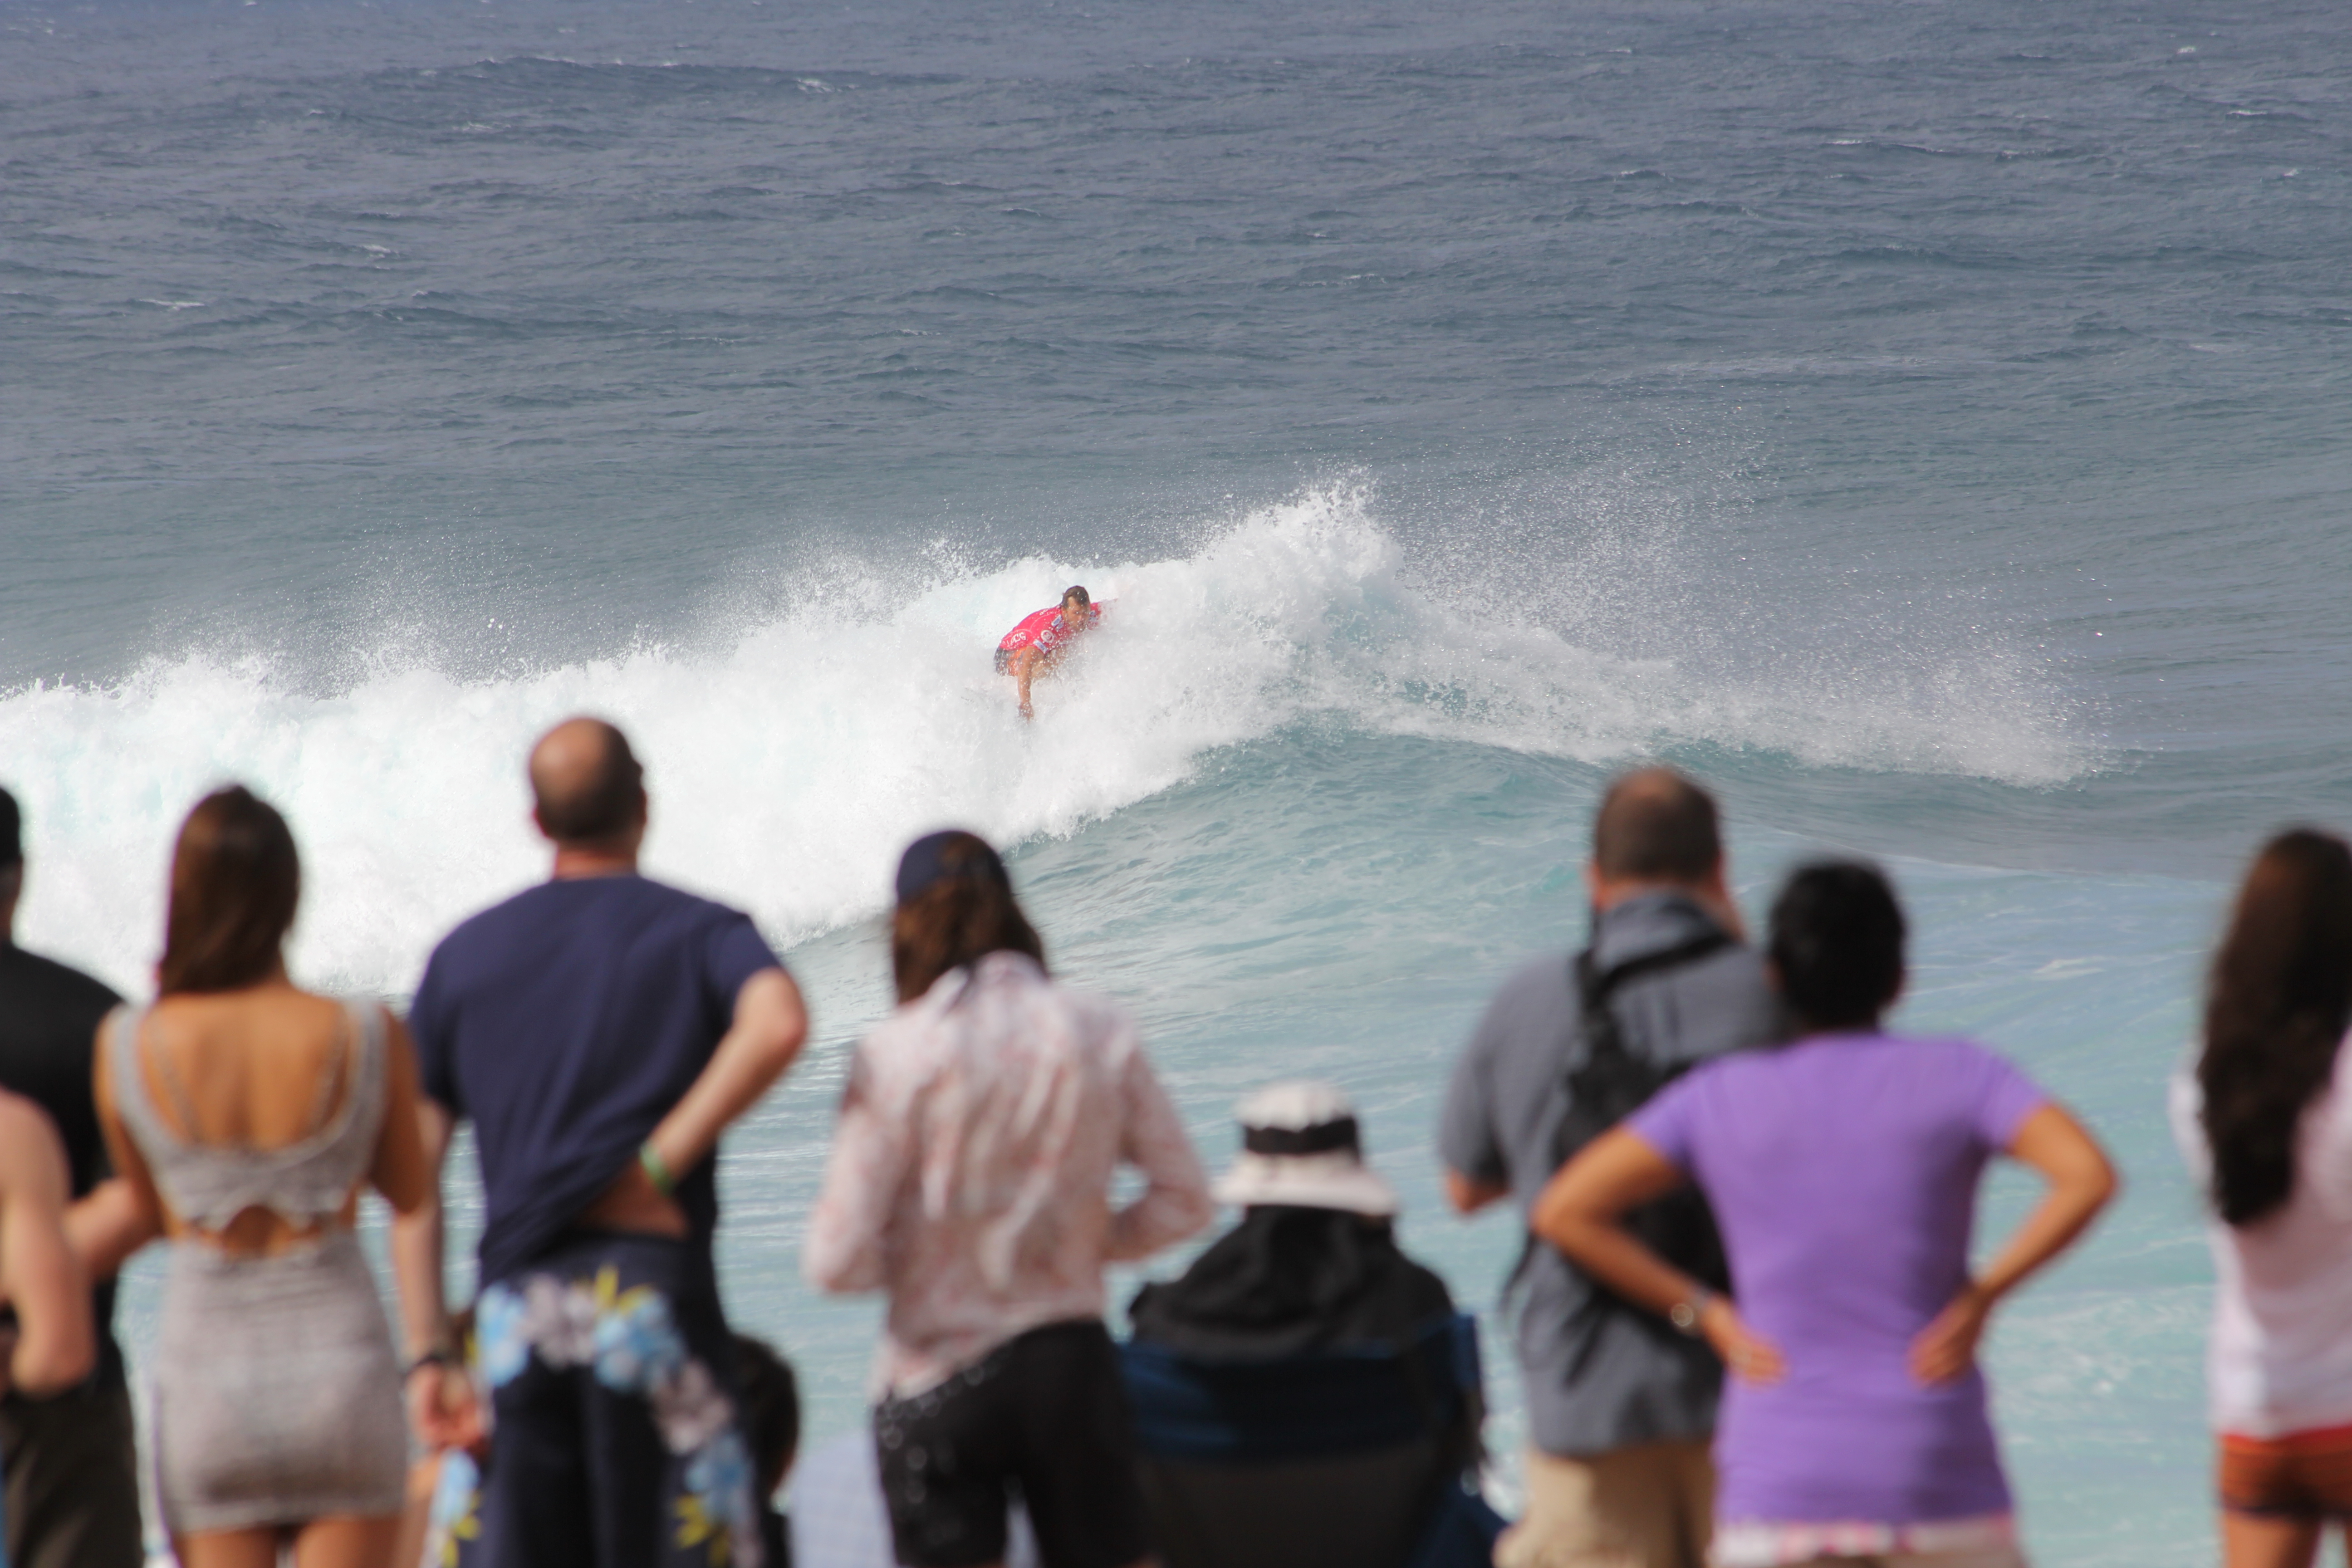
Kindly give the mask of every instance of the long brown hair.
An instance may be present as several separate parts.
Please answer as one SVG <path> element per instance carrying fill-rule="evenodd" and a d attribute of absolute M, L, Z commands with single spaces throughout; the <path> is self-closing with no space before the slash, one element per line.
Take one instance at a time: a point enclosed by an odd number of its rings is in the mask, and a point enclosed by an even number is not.
<path fill-rule="evenodd" d="M 898 998 L 903 1003 L 922 996 L 940 976 L 995 951 L 1024 952 L 1044 966 L 1043 942 L 1019 906 L 992 851 L 978 837 L 959 832 L 949 836 L 940 857 L 954 874 L 943 877 L 897 907 L 892 921 L 892 961 Z"/>
<path fill-rule="evenodd" d="M 2339 1045 L 2352 1018 L 2352 848 L 2334 835 L 2298 827 L 2280 834 L 2263 847 L 2248 872 L 2212 967 L 2198 1076 L 2203 1093 L 2202 1124 L 2212 1156 L 2212 1201 L 2221 1216 L 2233 1227 L 2252 1225 L 2284 1204 L 2294 1185 L 2296 1144 L 2302 1113 L 2331 1079 Z"/>
<path fill-rule="evenodd" d="M 299 899 L 300 877 L 298 851 L 285 820 L 275 809 L 239 784 L 209 795 L 190 812 L 178 837 L 173 862 L 164 950 L 158 966 L 158 994 L 222 992 L 258 984 L 275 971 Z"/>

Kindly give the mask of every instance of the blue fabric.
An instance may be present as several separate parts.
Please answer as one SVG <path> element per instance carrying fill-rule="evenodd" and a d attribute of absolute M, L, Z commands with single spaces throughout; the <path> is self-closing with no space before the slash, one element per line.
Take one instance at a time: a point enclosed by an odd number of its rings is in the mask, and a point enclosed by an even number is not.
<path fill-rule="evenodd" d="M 551 881 L 533 888 L 461 923 L 433 952 L 409 1015 L 425 1093 L 475 1125 L 488 1215 L 480 1247 L 482 1283 L 507 1279 L 554 1244 L 573 1218 L 635 1158 L 636 1150 L 700 1073 L 732 1021 L 736 996 L 747 979 L 779 962 L 746 915 L 643 878 L 625 875 Z M 706 1261 L 719 1215 L 712 1160 L 679 1174 L 677 1193 Z"/>
<path fill-rule="evenodd" d="M 1492 1568 L 1494 1548 L 1507 1522 L 1477 1493 L 1462 1487 L 1449 1486 L 1444 1489 L 1429 1521 L 1406 1564 L 1406 1568 Z"/>
<path fill-rule="evenodd" d="M 1129 1342 L 1121 1347 L 1122 1369 L 1134 1411 L 1138 1443 L 1144 1451 L 1165 1458 L 1247 1464 L 1360 1452 L 1407 1444 L 1449 1426 L 1481 1384 L 1475 1320 L 1465 1313 L 1441 1320 L 1402 1352 L 1383 1348 L 1322 1352 L 1269 1361 L 1210 1363 L 1188 1358 L 1160 1345 Z"/>
<path fill-rule="evenodd" d="M 928 835 L 912 842 L 902 855 L 895 883 L 896 900 L 902 906 L 908 903 L 937 882 L 957 876 L 980 875 L 1009 888 L 1009 876 L 995 850 L 975 836 L 962 830 L 948 829 Z M 951 867 L 945 852 L 960 846 L 977 846 L 976 855 L 968 847 Z"/>

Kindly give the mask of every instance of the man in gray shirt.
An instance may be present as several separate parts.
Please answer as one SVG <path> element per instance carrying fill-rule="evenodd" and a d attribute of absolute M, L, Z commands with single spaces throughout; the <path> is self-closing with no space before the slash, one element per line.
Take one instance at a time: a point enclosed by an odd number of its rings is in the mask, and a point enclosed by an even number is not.
<path fill-rule="evenodd" d="M 1643 768 L 1615 780 L 1600 806 L 1588 879 L 1594 921 L 1591 948 L 1582 961 L 1550 955 L 1519 969 L 1496 994 L 1454 1069 L 1438 1139 L 1450 1202 L 1465 1215 L 1508 1197 L 1522 1221 L 1583 1128 L 1594 1132 L 1591 1104 L 1578 1108 L 1571 1078 L 1592 1087 L 1595 1043 L 1586 1024 L 1589 984 L 1633 1079 L 1656 1079 L 1709 1058 L 1780 1037 L 1780 1011 L 1727 889 L 1717 809 L 1706 791 L 1669 768 Z M 1525 1514 L 1496 1546 L 1496 1568 L 1701 1568 L 1709 1535 L 1714 1477 L 1708 1457 L 1722 1371 L 1707 1344 L 1609 1296 L 1550 1247 L 1533 1247 L 1517 1279 L 1517 1345 L 1528 1423 Z"/>

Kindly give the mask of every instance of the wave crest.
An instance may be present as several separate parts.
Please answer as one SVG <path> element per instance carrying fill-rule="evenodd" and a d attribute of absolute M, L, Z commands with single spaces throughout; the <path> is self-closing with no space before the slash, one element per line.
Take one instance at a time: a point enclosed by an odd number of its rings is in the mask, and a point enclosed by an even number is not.
<path fill-rule="evenodd" d="M 329 694 L 303 689 L 267 658 L 184 655 L 108 686 L 37 684 L 0 697 L 0 741 L 32 835 L 26 937 L 136 989 L 155 950 L 170 835 L 194 797 L 231 777 L 248 783 L 287 811 L 304 848 L 310 887 L 293 958 L 306 978 L 336 988 L 400 994 L 448 924 L 541 873 L 520 764 L 531 738 L 567 712 L 599 711 L 628 728 L 646 761 L 656 812 L 647 868 L 751 910 L 782 944 L 862 918 L 885 905 L 894 853 L 913 833 L 955 822 L 1005 842 L 1069 832 L 1187 778 L 1220 749 L 1272 739 L 1304 719 L 1601 763 L 1700 746 L 1782 752 L 1811 765 L 1959 773 L 2030 785 L 2064 781 L 2090 764 L 2044 672 L 1990 637 L 1947 658 L 1625 657 L 1494 605 L 1510 599 L 1445 592 L 1417 573 L 1363 486 L 1334 484 L 1241 515 L 1185 556 L 1109 566 L 1032 558 L 982 572 L 944 563 L 911 595 L 845 566 L 804 575 L 785 607 L 702 654 L 658 644 L 524 675 L 457 679 L 402 637 L 371 651 L 368 672 Z M 1037 723 L 1022 725 L 988 656 L 1002 631 L 1075 580 L 1112 602 L 1106 630 L 1039 690 Z"/>

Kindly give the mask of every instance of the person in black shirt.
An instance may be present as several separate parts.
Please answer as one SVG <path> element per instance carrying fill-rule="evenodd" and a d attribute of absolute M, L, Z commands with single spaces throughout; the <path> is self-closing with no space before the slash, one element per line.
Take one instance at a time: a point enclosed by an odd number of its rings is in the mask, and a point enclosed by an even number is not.
<path fill-rule="evenodd" d="M 20 1568 L 139 1568 L 144 1559 L 131 1411 L 122 1358 L 112 1332 L 115 1284 L 110 1269 L 94 1285 L 92 1305 L 98 1344 L 97 1367 L 84 1383 L 44 1400 L 11 1392 L 0 1403 L 0 1463 L 5 1463 L 7 1561 Z M 84 1199 L 111 1175 L 92 1100 L 93 1041 L 100 1023 L 122 999 L 97 980 L 14 945 L 14 918 L 25 875 L 19 808 L 14 795 L 0 788 L 0 1085 L 38 1104 L 55 1125 L 66 1152 L 75 1200 Z M 89 1230 L 68 1222 L 79 1247 L 87 1254 Z"/>

